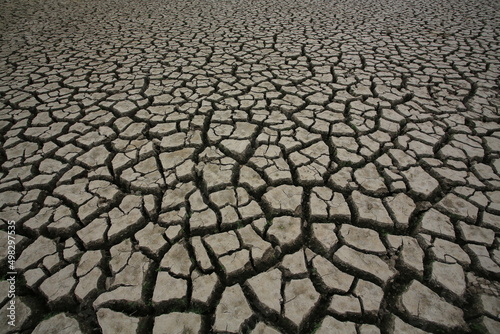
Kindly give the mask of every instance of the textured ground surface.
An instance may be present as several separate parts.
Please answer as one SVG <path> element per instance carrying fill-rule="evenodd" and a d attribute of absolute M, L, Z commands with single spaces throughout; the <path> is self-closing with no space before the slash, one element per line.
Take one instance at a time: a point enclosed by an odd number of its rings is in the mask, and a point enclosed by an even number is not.
<path fill-rule="evenodd" d="M 7 221 L 16 220 L 17 242 L 16 328 L 7 326 L 7 281 L 0 281 L 1 332 L 68 333 L 374 333 L 499 333 L 500 217 L 499 9 L 490 1 L 387 0 L 359 1 L 147 1 L 0 0 L 0 207 L 1 271 L 7 272 Z"/>

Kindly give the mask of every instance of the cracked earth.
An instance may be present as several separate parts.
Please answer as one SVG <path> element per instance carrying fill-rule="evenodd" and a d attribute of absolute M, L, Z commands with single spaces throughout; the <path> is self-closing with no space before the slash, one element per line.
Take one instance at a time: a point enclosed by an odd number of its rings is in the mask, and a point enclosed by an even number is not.
<path fill-rule="evenodd" d="M 7 326 L 7 280 L 0 281 L 1 333 L 318 333 L 500 333 L 500 107 L 499 4 L 487 1 L 436 0 L 304 1 L 249 0 L 245 1 L 1 0 L 0 5 L 0 269 L 7 273 L 7 221 L 16 220 L 16 327 Z"/>

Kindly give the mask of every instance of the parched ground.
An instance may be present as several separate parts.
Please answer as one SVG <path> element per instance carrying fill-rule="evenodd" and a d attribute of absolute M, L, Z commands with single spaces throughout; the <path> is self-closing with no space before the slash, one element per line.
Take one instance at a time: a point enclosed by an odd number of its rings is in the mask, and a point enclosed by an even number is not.
<path fill-rule="evenodd" d="M 155 333 L 351 334 L 394 333 L 500 333 L 500 49 L 500 4 L 485 0 L 287 0 L 185 0 L 0 0 L 0 269 L 4 280 L 16 271 L 16 326 L 8 326 L 8 280 L 0 281 L 0 333 Z M 16 226 L 16 266 L 8 258 L 8 226 Z"/>

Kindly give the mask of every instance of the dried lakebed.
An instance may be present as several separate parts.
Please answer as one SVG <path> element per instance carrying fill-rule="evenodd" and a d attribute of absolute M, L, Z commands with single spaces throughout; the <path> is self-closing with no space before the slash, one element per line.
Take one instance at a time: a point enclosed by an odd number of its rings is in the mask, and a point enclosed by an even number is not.
<path fill-rule="evenodd" d="M 354 1 L 238 1 L 23 0 L 0 2 L 0 262 L 1 274 L 11 271 L 8 255 L 8 232 L 16 229 L 16 326 L 8 326 L 10 281 L 0 280 L 0 333 L 157 333 L 328 333 L 498 333 L 500 309 L 500 190 L 499 5 L 489 1 L 386 0 Z"/>

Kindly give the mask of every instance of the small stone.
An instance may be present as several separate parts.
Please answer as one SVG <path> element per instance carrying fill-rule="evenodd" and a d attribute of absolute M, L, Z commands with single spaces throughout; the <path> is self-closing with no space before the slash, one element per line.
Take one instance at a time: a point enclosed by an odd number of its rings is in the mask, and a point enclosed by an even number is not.
<path fill-rule="evenodd" d="M 323 176 L 327 173 L 327 168 L 313 160 L 310 164 L 304 165 L 297 168 L 297 178 L 298 182 L 302 185 L 321 184 L 323 183 Z"/>
<path fill-rule="evenodd" d="M 403 306 L 410 315 L 431 323 L 452 328 L 466 328 L 466 324 L 463 318 L 463 311 L 460 309 L 446 302 L 438 295 L 428 288 L 417 281 L 413 280 L 406 292 L 402 293 L 401 300 Z"/>
<path fill-rule="evenodd" d="M 18 192 L 12 191 L 6 191 L 1 193 L 0 202 L 0 207 L 8 206 L 12 206 L 18 204 L 19 200 L 22 198 L 22 194 Z"/>
<path fill-rule="evenodd" d="M 223 207 L 225 208 L 220 209 L 221 217 L 221 224 L 223 225 L 234 224 L 241 220 L 237 212 L 234 207 L 230 206 Z"/>
<path fill-rule="evenodd" d="M 54 214 L 54 209 L 49 207 L 44 207 L 38 212 L 39 213 L 24 223 L 23 226 L 29 230 L 37 234 L 40 234 L 39 230 L 47 225 L 52 218 Z"/>
<path fill-rule="evenodd" d="M 131 124 L 125 129 L 119 133 L 119 137 L 123 139 L 132 139 L 137 138 L 140 134 L 144 133 L 146 128 L 147 128 L 147 124 L 142 122 L 135 122 Z"/>
<path fill-rule="evenodd" d="M 167 150 L 179 149 L 184 147 L 189 144 L 190 139 L 185 132 L 178 132 L 170 135 L 164 136 L 163 135 L 160 145 L 161 148 Z"/>
<path fill-rule="evenodd" d="M 489 192 L 486 192 L 487 199 L 485 201 L 483 198 L 482 202 L 489 205 L 487 205 L 488 209 L 495 213 L 500 213 L 500 191 L 493 191 Z M 483 196 L 481 196 L 481 197 L 485 196 L 482 193 L 475 193 Z M 491 202 L 488 204 L 488 200 Z"/>
<path fill-rule="evenodd" d="M 194 183 L 190 182 L 188 183 L 180 183 L 176 185 L 174 189 L 167 189 L 163 197 L 162 202 L 162 207 L 161 205 L 162 210 L 171 210 L 179 206 L 185 202 L 186 197 L 190 194 L 196 190 Z"/>
<path fill-rule="evenodd" d="M 474 171 L 479 178 L 484 181 L 489 180 L 495 180 L 498 178 L 495 173 L 492 167 L 488 165 L 481 163 L 479 163 L 472 166 L 473 171 Z"/>
<path fill-rule="evenodd" d="M 130 186 L 131 190 L 142 192 L 156 192 L 158 193 L 165 183 L 163 177 L 160 173 L 155 157 L 151 157 L 141 161 L 132 167 L 127 169 L 121 173 L 120 178 L 123 182 Z"/>
<path fill-rule="evenodd" d="M 143 204 L 144 208 L 149 215 L 150 217 L 155 215 L 155 212 L 156 214 L 158 208 L 156 204 L 156 197 L 150 194 L 151 195 L 145 195 L 143 198 Z"/>
<path fill-rule="evenodd" d="M 364 162 L 365 161 L 363 157 L 346 149 L 340 147 L 336 149 L 336 157 L 339 159 L 340 163 L 355 164 L 359 164 Z M 350 129 L 348 127 L 343 125 L 342 130 L 346 129 Z M 338 127 L 339 126 L 333 125 L 332 128 Z M 356 145 L 354 149 L 357 149 L 357 144 L 354 145 Z M 355 141 L 353 137 L 353 141 L 355 144 Z M 351 145 L 353 144 L 349 144 L 349 146 Z M 332 142 L 334 143 L 333 139 Z M 350 130 L 347 131 L 350 132 Z"/>

